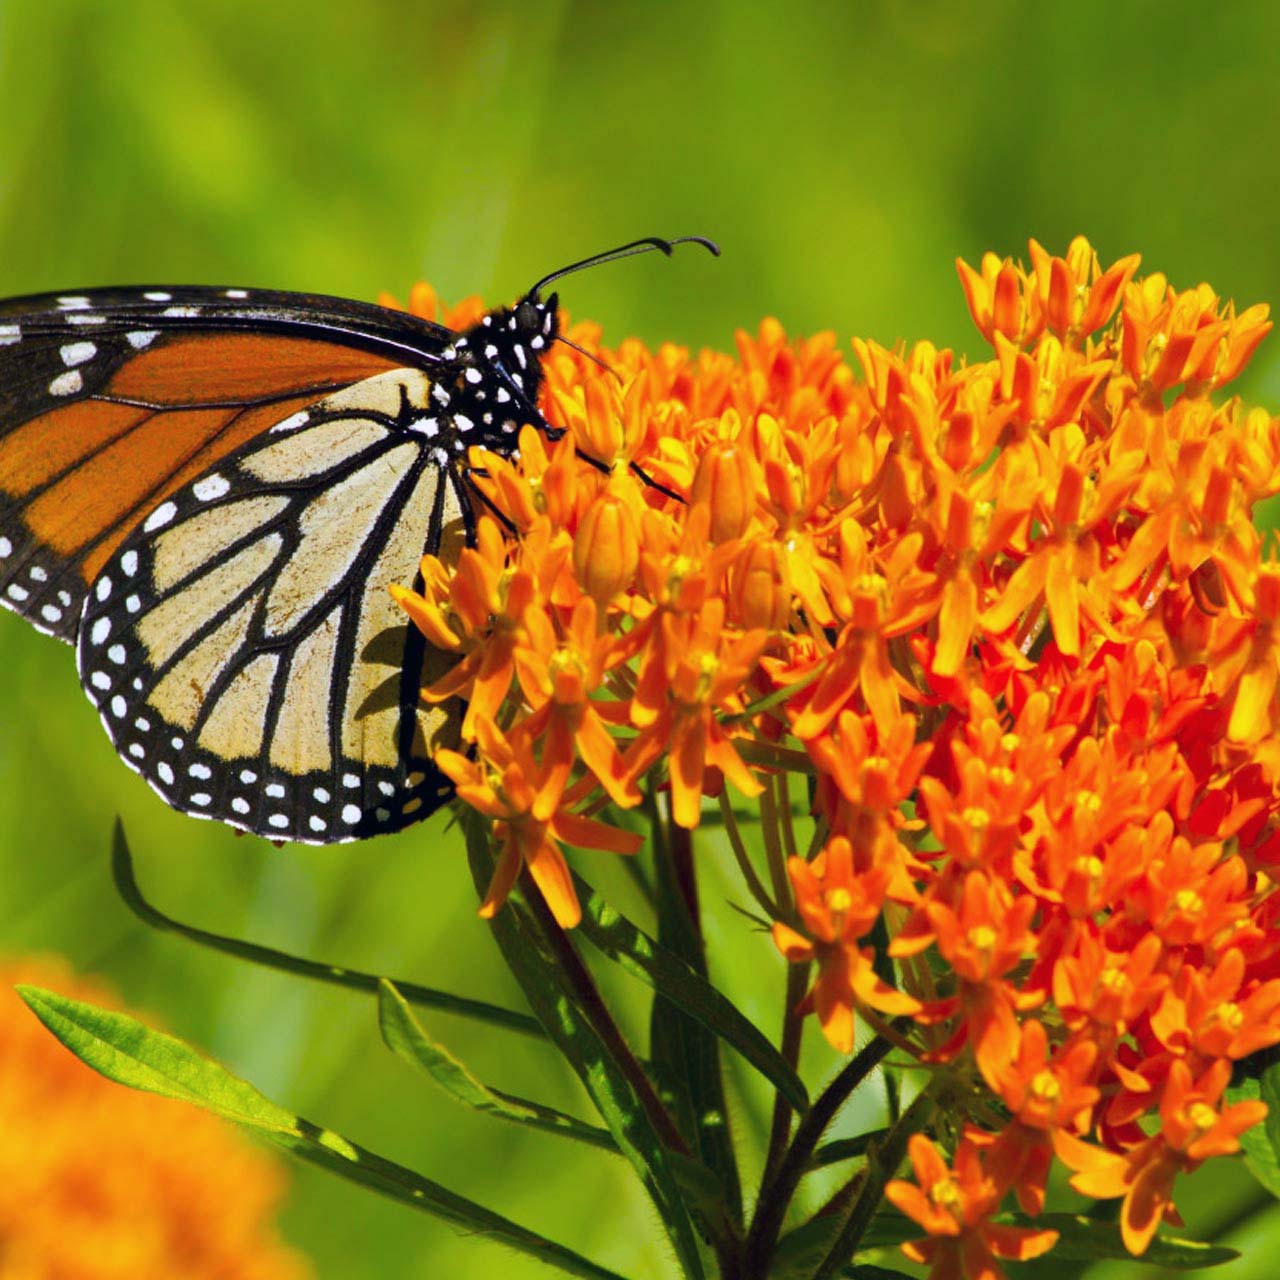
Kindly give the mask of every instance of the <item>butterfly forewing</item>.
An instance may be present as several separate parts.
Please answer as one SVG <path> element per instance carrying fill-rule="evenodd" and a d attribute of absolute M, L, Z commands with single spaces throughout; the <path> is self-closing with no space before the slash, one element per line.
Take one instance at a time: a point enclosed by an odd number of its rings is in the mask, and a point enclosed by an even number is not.
<path fill-rule="evenodd" d="M 435 745 L 456 743 L 458 706 L 421 707 L 418 690 L 446 667 L 450 657 L 428 649 L 390 597 L 388 584 L 414 585 L 427 540 L 455 552 L 466 536 L 471 513 L 456 470 L 442 466 L 426 438 L 409 427 L 429 407 L 430 381 L 422 372 L 403 369 L 374 377 L 293 413 L 173 491 L 107 559 L 85 604 L 77 648 L 81 679 L 120 754 L 174 807 L 276 838 L 325 843 L 399 829 L 438 806 L 449 786 L 430 761 Z"/>
<path fill-rule="evenodd" d="M 310 295 L 240 289 L 162 288 L 94 291 L 23 298 L 0 304 L 0 602 L 62 640 L 73 641 L 87 587 L 133 527 L 173 493 L 274 423 L 358 380 L 406 364 L 424 368 L 436 360 L 452 332 L 423 320 L 367 304 Z"/>

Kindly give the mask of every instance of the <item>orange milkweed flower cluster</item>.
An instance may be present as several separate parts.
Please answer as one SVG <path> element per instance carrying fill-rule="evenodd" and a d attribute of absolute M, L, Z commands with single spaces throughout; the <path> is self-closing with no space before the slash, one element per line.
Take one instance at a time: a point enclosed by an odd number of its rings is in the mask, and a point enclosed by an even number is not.
<path fill-rule="evenodd" d="M 74 976 L 60 960 L 10 960 L 0 970 L 0 1280 L 173 1280 L 307 1280 L 314 1273 L 303 1257 L 281 1241 L 273 1221 L 284 1189 L 284 1175 L 277 1163 L 243 1139 L 227 1123 L 186 1104 L 121 1088 L 86 1066 L 53 1039 L 11 988 L 29 982 L 113 1008 L 118 1002 L 97 983 Z"/>
<path fill-rule="evenodd" d="M 476 482 L 493 510 L 454 572 L 428 557 L 423 592 L 402 601 L 432 643 L 460 654 L 459 666 L 424 697 L 466 696 L 469 754 L 440 755 L 463 800 L 497 820 L 503 860 L 483 911 L 496 910 L 524 860 L 563 926 L 580 917 L 560 845 L 628 851 L 637 841 L 594 816 L 605 801 L 631 807 L 645 787 L 668 786 L 671 820 L 692 829 L 726 784 L 758 802 L 788 875 L 750 882 L 783 956 L 817 974 L 804 1003 L 838 1051 L 851 1051 L 857 1020 L 881 1031 L 893 1015 L 901 1048 L 980 1098 L 949 1163 L 923 1136 L 911 1145 L 916 1182 L 891 1182 L 888 1195 L 925 1233 L 907 1252 L 940 1276 L 1000 1273 L 996 1259 L 1043 1253 L 1053 1233 L 1013 1232 L 990 1221 L 1012 1192 L 1025 1214 L 1038 1215 L 1055 1159 L 1085 1195 L 1121 1197 L 1124 1241 L 1140 1254 L 1171 1207 L 1175 1176 L 1237 1146 L 1266 1108 L 1224 1100 L 1234 1063 L 1280 1041 L 1280 935 L 1274 886 L 1280 859 L 1280 568 L 1251 522 L 1257 502 L 1280 491 L 1280 420 L 1223 395 L 1270 328 L 1265 306 L 1238 312 L 1204 285 L 1182 292 L 1129 256 L 1104 269 L 1083 238 L 1057 258 L 1032 241 L 1029 268 L 991 255 L 958 271 L 971 314 L 991 356 L 967 363 L 927 342 L 892 349 L 858 338 L 849 363 L 830 334 L 793 341 L 774 320 L 739 338 L 736 356 L 627 341 L 601 352 L 598 329 L 578 324 L 569 335 L 619 373 L 616 381 L 566 346 L 546 359 L 545 417 L 564 432 L 553 440 L 526 427 L 514 459 L 475 454 Z M 796 847 L 790 779 L 805 778 L 815 833 L 808 851 Z"/>

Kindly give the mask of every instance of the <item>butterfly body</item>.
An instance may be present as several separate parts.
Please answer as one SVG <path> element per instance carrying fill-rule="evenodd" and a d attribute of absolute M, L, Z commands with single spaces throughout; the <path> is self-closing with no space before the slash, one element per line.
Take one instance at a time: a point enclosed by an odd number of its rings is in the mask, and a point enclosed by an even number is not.
<path fill-rule="evenodd" d="M 33 296 L 0 303 L 0 604 L 75 647 L 81 681 L 121 758 L 176 809 L 280 840 L 332 843 L 396 830 L 429 814 L 452 793 L 431 759 L 438 746 L 457 746 L 462 706 L 425 707 L 418 691 L 444 673 L 453 657 L 430 648 L 393 601 L 388 586 L 415 587 L 424 552 L 451 562 L 474 537 L 476 496 L 466 470 L 471 445 L 510 455 L 522 423 L 549 430 L 537 407 L 542 360 L 560 332 L 557 297 L 540 297 L 540 286 L 461 333 L 393 309 L 328 297 L 252 289 L 168 286 Z M 671 243 L 645 240 L 578 266 Z"/>

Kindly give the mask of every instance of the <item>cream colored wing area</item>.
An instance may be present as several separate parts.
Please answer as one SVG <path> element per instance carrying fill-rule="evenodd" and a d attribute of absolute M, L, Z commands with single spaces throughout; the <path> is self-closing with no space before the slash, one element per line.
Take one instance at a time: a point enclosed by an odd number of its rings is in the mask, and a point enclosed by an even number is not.
<path fill-rule="evenodd" d="M 334 393 L 325 398 L 320 407 L 326 412 L 339 413 L 350 410 L 352 414 L 382 414 L 389 418 L 398 418 L 406 405 L 412 409 L 427 411 L 430 406 L 431 381 L 418 369 L 402 368 L 375 375 Z"/>
<path fill-rule="evenodd" d="M 152 690 L 146 703 L 169 724 L 189 731 L 195 726 L 209 689 L 238 653 L 246 638 L 253 613 L 263 594 L 258 592 L 173 665 Z"/>
<path fill-rule="evenodd" d="M 299 521 L 300 540 L 277 576 L 268 597 L 263 631 L 271 638 L 289 631 L 297 620 L 312 610 L 325 595 L 339 586 L 364 548 L 399 484 L 421 455 L 418 443 L 408 441 L 385 451 L 310 501 Z"/>
<path fill-rule="evenodd" d="M 387 428 L 373 421 L 361 418 L 343 418 L 332 421 L 319 423 L 284 437 L 242 459 L 240 467 L 255 479 L 265 484 L 288 484 L 312 479 L 385 440 L 390 433 Z"/>
<path fill-rule="evenodd" d="M 163 668 L 204 620 L 215 616 L 266 573 L 284 546 L 281 534 L 273 533 L 253 543 L 197 579 L 193 583 L 162 600 L 140 618 L 136 625 L 136 633 L 143 646 L 147 663 L 155 670 Z"/>
<path fill-rule="evenodd" d="M 152 574 L 154 589 L 159 596 L 165 594 L 193 572 L 280 514 L 289 505 L 286 497 L 264 495 L 225 504 L 219 507 L 199 512 L 177 526 L 169 528 L 156 539 L 153 555 Z"/>
<path fill-rule="evenodd" d="M 198 736 L 198 745 L 218 758 L 232 760 L 258 756 L 262 749 L 272 689 L 281 656 L 276 653 L 264 653 L 253 658 L 243 667 L 210 708 Z"/>
<path fill-rule="evenodd" d="M 317 771 L 327 772 L 333 769 L 330 728 L 331 684 L 336 664 L 338 642 L 344 610 L 339 606 L 295 647 L 278 717 L 270 745 L 269 760 L 272 765 L 296 777 Z"/>
<path fill-rule="evenodd" d="M 358 608 L 353 664 L 342 714 L 342 749 L 346 756 L 393 769 L 400 758 L 399 742 L 400 720 L 398 686 L 407 635 L 405 614 L 388 591 L 389 584 L 413 585 L 423 551 L 425 521 L 405 519 L 395 527 L 375 565 L 367 575 L 364 592 L 353 604 Z M 430 513 L 433 509 L 438 485 L 448 481 L 433 467 L 423 471 L 405 508 L 407 512 Z M 397 697 L 379 696 L 391 680 L 397 681 Z"/>

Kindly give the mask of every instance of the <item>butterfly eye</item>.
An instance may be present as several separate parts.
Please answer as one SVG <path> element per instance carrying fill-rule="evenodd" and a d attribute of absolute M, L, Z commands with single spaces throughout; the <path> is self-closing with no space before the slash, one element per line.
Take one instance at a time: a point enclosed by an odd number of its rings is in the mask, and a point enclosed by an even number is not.
<path fill-rule="evenodd" d="M 516 318 L 518 327 L 522 330 L 530 332 L 537 332 L 541 326 L 541 319 L 537 306 L 526 299 L 519 304 L 516 310 Z"/>

